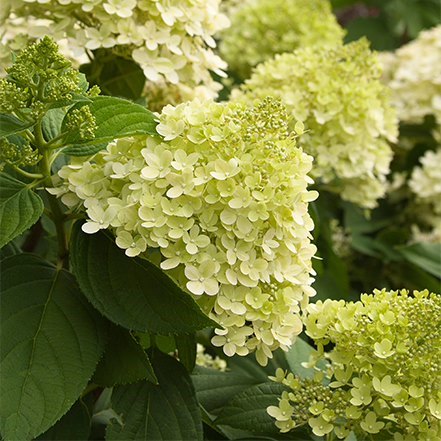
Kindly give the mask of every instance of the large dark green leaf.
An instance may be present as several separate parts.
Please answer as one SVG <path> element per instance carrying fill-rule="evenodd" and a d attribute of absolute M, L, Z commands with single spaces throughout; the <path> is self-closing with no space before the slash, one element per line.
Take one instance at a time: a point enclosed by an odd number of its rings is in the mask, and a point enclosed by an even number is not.
<path fill-rule="evenodd" d="M 91 418 L 87 406 L 79 399 L 74 405 L 58 422 L 47 431 L 36 438 L 36 441 L 83 441 L 88 439 L 89 437 L 91 426 Z"/>
<path fill-rule="evenodd" d="M 93 382 L 102 386 L 109 387 L 116 385 L 133 383 L 140 380 L 145 379 L 156 384 L 157 379 L 146 353 L 143 349 L 128 331 L 122 328 L 113 325 L 109 331 L 109 338 L 104 355 L 97 367 L 93 378 Z"/>
<path fill-rule="evenodd" d="M 132 441 L 202 441 L 203 437 L 201 415 L 192 382 L 185 369 L 180 363 L 171 357 L 156 350 L 151 353 L 151 360 L 159 381 L 159 385 L 154 385 L 145 381 L 127 386 L 119 386 L 114 389 L 112 396 L 112 407 L 116 413 L 122 416 L 123 425 L 115 421 L 108 427 L 106 437 L 107 441 Z"/>
<path fill-rule="evenodd" d="M 91 63 L 81 66 L 81 70 L 91 77 L 93 77 L 93 81 L 99 86 L 103 94 L 125 98 L 133 100 L 137 100 L 142 94 L 145 82 L 145 77 L 143 71 L 137 63 L 131 60 L 115 56 L 109 57 L 109 54 L 103 54 L 103 50 L 95 51 L 95 57 Z"/>
<path fill-rule="evenodd" d="M 72 275 L 66 271 L 55 267 L 36 256 L 24 254 L 9 257 L 2 261 L 1 300 L 1 330 L 0 365 L 1 369 L 0 396 L 0 431 L 6 440 L 25 440 L 39 435 L 49 428 L 70 409 L 88 382 L 103 351 L 106 334 L 103 319 L 91 307 L 82 295 Z"/>
<path fill-rule="evenodd" d="M 260 378 L 255 378 L 240 373 L 230 372 L 221 372 L 217 370 L 196 366 L 193 372 L 192 377 L 193 382 L 199 403 L 203 406 L 206 411 L 212 414 L 216 414 L 235 396 L 249 387 L 261 383 Z"/>
<path fill-rule="evenodd" d="M 434 276 L 441 278 L 441 244 L 437 243 L 416 243 L 414 244 L 397 248 L 403 257 L 408 261 L 416 265 Z"/>
<path fill-rule="evenodd" d="M 25 122 L 20 120 L 13 115 L 7 114 L 0 114 L 0 138 L 16 134 L 21 132 L 31 127 L 36 123 L 33 122 Z"/>
<path fill-rule="evenodd" d="M 266 410 L 268 406 L 277 405 L 278 400 L 285 389 L 281 384 L 275 383 L 265 383 L 263 384 L 254 386 L 242 392 L 232 399 L 224 408 L 216 422 L 219 425 L 227 425 L 237 429 L 245 430 L 260 434 L 277 434 L 278 430 L 275 425 L 273 420 L 268 414 Z"/>
<path fill-rule="evenodd" d="M 78 133 L 71 133 L 66 139 L 66 148 L 62 151 L 66 154 L 76 156 L 85 156 L 95 149 L 103 147 L 109 142 L 117 138 L 128 136 L 149 134 L 156 136 L 158 135 L 155 129 L 157 123 L 154 115 L 147 108 L 124 99 L 104 96 L 100 96 L 92 98 L 92 102 L 88 104 L 96 120 L 97 127 L 94 138 L 89 140 L 82 140 Z M 66 118 L 70 111 L 84 105 L 80 104 L 75 106 L 67 113 Z M 65 129 L 66 121 L 65 117 L 61 130 Z"/>
<path fill-rule="evenodd" d="M 42 199 L 24 183 L 4 173 L 0 173 L 0 248 L 2 247 L 36 223 L 43 212 L 44 207 Z"/>
<path fill-rule="evenodd" d="M 76 276 L 82 290 L 93 305 L 103 314 L 115 323 L 129 329 L 141 331 L 149 331 L 161 334 L 173 334 L 190 333 L 206 327 L 216 325 L 200 309 L 190 296 L 184 292 L 165 274 L 157 267 L 151 263 L 141 259 L 127 257 L 123 251 L 115 245 L 114 241 L 102 233 L 91 235 L 83 233 L 78 224 L 73 233 L 71 243 L 71 260 L 73 271 Z"/>
<path fill-rule="evenodd" d="M 175 336 L 176 349 L 177 349 L 180 362 L 185 366 L 190 374 L 195 366 L 197 351 L 195 335 L 193 334 L 181 334 Z"/>

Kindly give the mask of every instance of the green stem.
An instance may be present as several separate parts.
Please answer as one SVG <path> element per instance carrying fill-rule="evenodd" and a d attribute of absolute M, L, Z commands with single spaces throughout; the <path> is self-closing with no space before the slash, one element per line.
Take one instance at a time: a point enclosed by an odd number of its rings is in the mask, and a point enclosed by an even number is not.
<path fill-rule="evenodd" d="M 26 171 L 21 169 L 15 165 L 12 165 L 12 168 L 17 172 L 26 177 L 30 179 L 40 179 L 44 177 L 42 174 L 33 173 L 27 172 Z"/>
<path fill-rule="evenodd" d="M 64 224 L 65 220 L 65 216 L 56 197 L 48 193 L 46 194 L 50 209 L 50 217 L 54 223 L 58 241 L 58 261 L 60 266 L 67 267 L 68 245 L 67 237 Z M 51 172 L 51 166 L 52 162 L 51 153 L 47 148 L 47 144 L 44 140 L 42 132 L 41 119 L 37 123 L 35 129 L 35 135 L 36 145 L 42 157 L 40 164 L 40 170 L 44 176 L 44 180 L 43 182 L 45 187 L 52 187 Z"/>

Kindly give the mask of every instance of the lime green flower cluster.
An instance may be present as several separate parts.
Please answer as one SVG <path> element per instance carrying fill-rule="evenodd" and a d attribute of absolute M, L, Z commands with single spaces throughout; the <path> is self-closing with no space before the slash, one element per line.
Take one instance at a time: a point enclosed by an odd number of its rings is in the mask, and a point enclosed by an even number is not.
<path fill-rule="evenodd" d="M 374 207 L 378 198 L 382 197 L 386 190 L 386 178 L 393 153 L 387 141 L 395 141 L 397 134 L 397 121 L 395 112 L 389 104 L 387 88 L 379 82 L 381 73 L 376 55 L 369 50 L 368 42 L 364 39 L 344 46 L 340 45 L 329 48 L 303 48 L 289 54 L 276 55 L 274 59 L 257 66 L 252 75 L 233 95 L 233 99 L 243 102 L 251 102 L 257 98 L 272 96 L 281 98 L 294 119 L 303 122 L 307 130 L 299 144 L 314 157 L 313 177 L 319 178 L 329 189 L 340 193 L 342 198 L 368 208 Z"/>
<path fill-rule="evenodd" d="M 335 17 L 332 13 L 330 4 L 328 0 L 247 0 L 240 3 L 232 2 L 229 15 L 231 22 L 231 27 L 223 33 L 220 45 L 220 50 L 223 57 L 228 63 L 232 71 L 242 78 L 248 78 L 252 68 L 258 64 L 271 58 L 276 54 L 290 52 L 299 47 L 305 47 L 315 45 L 322 46 L 341 42 L 345 33 L 338 24 Z"/>
<path fill-rule="evenodd" d="M 226 64 L 213 50 L 216 45 L 213 35 L 218 31 L 228 26 L 229 22 L 225 15 L 219 12 L 219 0 L 104 0 L 5 0 L 4 9 L 0 17 L 0 25 L 4 29 L 2 41 L 3 48 L 0 52 L 9 57 L 9 51 L 4 50 L 5 46 L 9 49 L 21 49 L 27 44 L 30 38 L 39 38 L 48 33 L 60 42 L 60 47 L 69 50 L 66 55 L 83 63 L 88 61 L 86 52 L 102 48 L 113 49 L 120 55 L 131 58 L 140 65 L 149 81 L 175 85 L 181 84 L 191 88 L 197 86 L 204 87 L 208 95 L 215 96 L 221 86 L 211 78 L 210 71 L 223 75 Z"/>
<path fill-rule="evenodd" d="M 197 346 L 196 365 L 203 367 L 214 369 L 223 372 L 225 372 L 227 368 L 227 364 L 226 361 L 217 356 L 214 357 L 209 354 L 205 352 L 205 347 L 198 343 Z"/>
<path fill-rule="evenodd" d="M 352 430 L 360 440 L 369 434 L 383 433 L 396 441 L 439 441 L 441 434 L 441 296 L 424 291 L 419 292 L 375 290 L 373 295 L 364 294 L 358 302 L 331 301 L 318 302 L 307 307 L 304 321 L 307 335 L 313 338 L 319 350 L 312 363 L 324 358 L 330 361 L 327 372 L 331 382 L 327 385 L 320 384 L 318 378 L 312 383 L 278 371 L 275 379 L 291 388 L 294 392 L 285 392 L 278 406 L 267 409 L 278 422 L 278 427 L 285 431 L 307 421 L 317 436 L 333 432 L 341 440 Z M 324 347 L 330 343 L 334 345 L 330 353 L 324 353 Z M 298 420 L 298 415 L 302 415 L 303 420 Z"/>
<path fill-rule="evenodd" d="M 441 25 L 428 30 L 422 31 L 416 40 L 414 40 L 398 49 L 395 53 L 386 53 L 381 55 L 381 60 L 384 67 L 384 82 L 392 89 L 392 101 L 397 110 L 400 121 L 408 123 L 421 123 L 425 116 L 434 114 L 441 111 Z"/>
<path fill-rule="evenodd" d="M 264 364 L 278 346 L 286 350 L 303 327 L 298 313 L 313 293 L 311 260 L 317 249 L 310 242 L 313 223 L 308 213 L 308 203 L 317 197 L 317 192 L 307 190 L 307 184 L 313 182 L 308 176 L 312 166 L 312 158 L 296 147 L 296 135 L 289 132 L 285 108 L 275 99 L 266 99 L 252 108 L 239 103 L 189 102 L 176 107 L 166 106 L 159 117 L 157 130 L 161 137 L 122 139 L 110 144 L 106 150 L 83 164 L 64 167 L 59 174 L 65 185 L 55 190 L 68 205 L 82 204 L 86 209 L 88 220 L 82 227 L 85 232 L 92 233 L 110 227 L 116 235 L 116 242 L 130 257 L 144 253 L 147 247 L 159 248 L 163 257 L 160 267 L 170 272 L 199 301 L 201 305 L 224 329 L 217 329 L 212 341 L 215 346 L 222 346 L 226 355 L 246 355 L 254 350 L 259 363 Z"/>

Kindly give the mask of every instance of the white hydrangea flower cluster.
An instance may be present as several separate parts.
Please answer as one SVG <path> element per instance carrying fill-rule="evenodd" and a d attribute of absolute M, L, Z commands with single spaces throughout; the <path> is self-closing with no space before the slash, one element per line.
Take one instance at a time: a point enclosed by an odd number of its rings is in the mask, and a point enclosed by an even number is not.
<path fill-rule="evenodd" d="M 367 208 L 375 208 L 377 199 L 383 196 L 386 190 L 386 178 L 392 156 L 392 150 L 388 142 L 396 141 L 398 129 L 395 111 L 389 104 L 387 88 L 380 82 L 381 71 L 375 53 L 371 52 L 367 40 L 362 39 L 344 46 L 340 45 L 329 48 L 310 47 L 298 49 L 293 53 L 282 54 L 256 67 L 250 79 L 233 93 L 233 99 L 243 102 L 251 102 L 258 97 L 273 96 L 282 99 L 295 120 L 303 122 L 307 130 L 300 140 L 300 145 L 316 159 L 311 173 L 330 189 L 339 192 L 342 198 Z"/>
<path fill-rule="evenodd" d="M 231 27 L 223 33 L 220 48 L 221 54 L 228 63 L 232 71 L 242 78 L 247 78 L 251 72 L 251 68 L 279 53 L 290 52 L 299 47 L 304 47 L 314 45 L 324 46 L 342 42 L 344 31 L 338 24 L 336 18 L 332 13 L 330 2 L 326 0 L 245 0 L 241 2 L 228 1 L 226 9 L 231 21 Z"/>
<path fill-rule="evenodd" d="M 398 49 L 395 53 L 385 53 L 380 55 L 385 72 L 383 78 L 384 82 L 392 89 L 392 101 L 397 110 L 400 121 L 408 123 L 421 123 L 425 116 L 434 114 L 441 111 L 441 25 L 428 30 L 422 31 L 416 40 L 414 40 Z"/>
<path fill-rule="evenodd" d="M 308 184 L 314 182 L 308 176 L 312 166 L 312 158 L 296 146 L 296 135 L 288 130 L 288 115 L 279 101 L 267 98 L 252 108 L 239 103 L 188 102 L 175 107 L 166 106 L 160 116 L 157 131 L 163 137 L 133 138 L 121 139 L 110 144 L 107 149 L 83 164 L 73 164 L 62 168 L 59 174 L 65 184 L 54 190 L 68 206 L 83 205 L 89 218 L 82 228 L 86 233 L 94 233 L 101 229 L 111 228 L 115 234 L 117 244 L 129 257 L 144 253 L 148 247 L 159 249 L 163 257 L 160 267 L 168 271 L 191 293 L 201 306 L 220 326 L 212 340 L 213 345 L 221 347 L 227 356 L 242 355 L 255 351 L 258 362 L 265 365 L 275 349 L 281 347 L 286 351 L 303 327 L 298 313 L 315 292 L 311 286 L 313 272 L 311 262 L 317 248 L 310 242 L 313 222 L 308 212 L 308 203 L 318 196 L 317 192 L 307 190 Z"/>
<path fill-rule="evenodd" d="M 226 361 L 217 356 L 214 357 L 207 353 L 204 346 L 198 343 L 197 346 L 196 365 L 203 367 L 214 369 L 223 372 L 225 372 L 227 368 L 227 364 Z"/>
<path fill-rule="evenodd" d="M 409 187 L 416 197 L 416 201 L 419 205 L 418 210 L 418 215 L 425 224 L 430 227 L 432 231 L 428 234 L 424 235 L 418 234 L 418 230 L 415 229 L 414 240 L 420 239 L 431 242 L 441 242 L 441 232 L 441 147 L 434 151 L 428 150 L 420 159 L 421 166 L 415 167 L 408 183 Z"/>
<path fill-rule="evenodd" d="M 219 11 L 220 0 L 93 0 L 6 0 L 0 19 L 0 23 L 3 30 L 1 54 L 9 57 L 9 49 L 22 49 L 31 38 L 39 38 L 48 33 L 57 41 L 63 41 L 62 46 L 70 50 L 66 55 L 84 62 L 85 52 L 102 48 L 113 49 L 120 55 L 133 59 L 142 69 L 148 81 L 155 82 L 163 82 L 168 85 L 206 88 L 206 95 L 214 97 L 222 86 L 211 78 L 210 70 L 223 77 L 226 64 L 213 50 L 217 45 L 212 35 L 228 26 L 229 22 L 226 16 Z"/>

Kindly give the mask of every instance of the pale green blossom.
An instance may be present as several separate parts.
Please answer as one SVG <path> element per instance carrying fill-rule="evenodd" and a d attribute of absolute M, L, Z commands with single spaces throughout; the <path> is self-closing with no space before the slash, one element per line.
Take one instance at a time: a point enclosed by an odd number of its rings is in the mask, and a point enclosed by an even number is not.
<path fill-rule="evenodd" d="M 227 364 L 226 361 L 217 356 L 214 357 L 207 353 L 206 352 L 204 346 L 198 343 L 197 346 L 196 361 L 196 365 L 217 370 L 223 372 L 225 372 L 227 368 Z"/>
<path fill-rule="evenodd" d="M 240 2 L 228 2 L 233 4 L 225 9 L 231 21 L 231 27 L 223 33 L 220 46 L 220 51 L 232 70 L 243 79 L 248 77 L 252 67 L 271 58 L 276 54 L 287 52 L 292 52 L 295 48 L 316 45 L 322 46 L 341 42 L 344 35 L 343 29 L 339 26 L 335 17 L 332 13 L 330 4 L 328 0 L 244 0 Z"/>
<path fill-rule="evenodd" d="M 393 53 L 387 53 L 381 54 L 380 59 L 384 67 L 383 81 L 392 90 L 392 103 L 396 107 L 400 121 L 413 124 L 422 122 L 425 116 L 437 114 L 441 111 L 441 25 L 431 29 L 422 31 L 416 39 L 398 49 Z"/>
<path fill-rule="evenodd" d="M 251 108 L 239 103 L 189 102 L 176 107 L 166 106 L 159 116 L 159 131 L 164 137 L 137 137 L 117 140 L 81 166 L 76 163 L 62 168 L 58 174 L 63 183 L 53 191 L 64 200 L 74 201 L 90 215 L 82 229 L 91 233 L 107 227 L 116 235 L 116 243 L 130 256 L 144 253 L 145 248 L 159 248 L 162 256 L 161 269 L 168 271 L 202 306 L 219 325 L 212 343 L 222 347 L 226 355 L 255 353 L 259 363 L 265 364 L 279 346 L 286 351 L 303 328 L 299 314 L 315 291 L 311 288 L 313 272 L 311 260 L 317 249 L 311 243 L 312 220 L 308 212 L 308 203 L 317 197 L 317 192 L 308 190 L 313 159 L 296 146 L 296 134 L 289 132 L 286 111 L 279 101 L 266 99 Z"/>
<path fill-rule="evenodd" d="M 307 334 L 313 339 L 318 348 L 307 365 L 317 368 L 317 361 L 328 361 L 325 371 L 318 370 L 314 379 L 302 379 L 278 369 L 275 376 L 269 379 L 283 384 L 292 390 L 281 393 L 278 411 L 276 406 L 268 407 L 268 413 L 276 419 L 276 425 L 282 431 L 308 424 L 319 437 L 331 432 L 339 439 L 344 439 L 352 430 L 358 439 L 370 439 L 368 434 L 380 434 L 382 439 L 392 439 L 398 441 L 422 441 L 439 439 L 441 434 L 441 297 L 436 294 L 430 294 L 426 291 L 419 292 L 375 290 L 372 295 L 363 294 L 359 302 L 351 302 L 328 300 L 307 306 L 304 320 Z M 280 413 L 289 405 L 293 410 L 290 417 L 291 423 L 280 425 Z M 332 348 L 328 354 L 324 350 L 330 343 Z M 321 382 L 325 374 L 329 382 Z"/>
<path fill-rule="evenodd" d="M 257 66 L 252 75 L 233 95 L 234 100 L 251 103 L 254 99 L 270 96 L 282 99 L 293 118 L 292 125 L 294 129 L 297 120 L 302 121 L 306 130 L 300 139 L 300 144 L 315 160 L 312 175 L 320 180 L 328 189 L 339 193 L 342 198 L 368 208 L 374 207 L 378 199 L 384 195 L 386 190 L 386 180 L 392 155 L 389 143 L 397 140 L 397 121 L 395 112 L 389 103 L 387 89 L 379 82 L 381 71 L 375 54 L 370 51 L 366 39 L 346 45 L 339 45 L 326 48 L 312 47 L 299 49 L 292 53 L 283 54 Z"/>
<path fill-rule="evenodd" d="M 79 65 L 88 62 L 87 51 L 105 48 L 113 51 L 118 55 L 134 60 L 142 69 L 149 85 L 144 92 L 148 98 L 151 89 L 154 107 L 158 108 L 168 103 L 176 104 L 190 98 L 215 98 L 222 86 L 211 78 L 211 71 L 223 77 L 226 64 L 213 50 L 216 45 L 212 36 L 229 25 L 229 21 L 219 10 L 220 0 L 153 0 L 44 0 L 17 0 L 5 4 L 0 20 L 2 31 L 0 45 L 0 64 L 4 67 L 11 63 L 9 51 L 21 49 L 31 40 L 49 34 L 58 42 L 63 53 Z"/>

